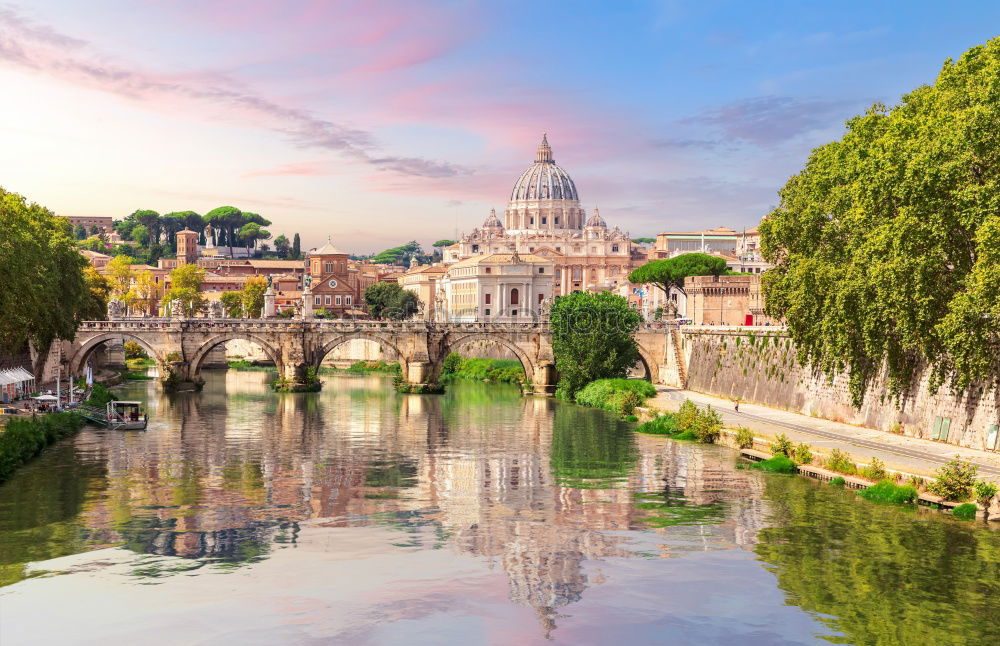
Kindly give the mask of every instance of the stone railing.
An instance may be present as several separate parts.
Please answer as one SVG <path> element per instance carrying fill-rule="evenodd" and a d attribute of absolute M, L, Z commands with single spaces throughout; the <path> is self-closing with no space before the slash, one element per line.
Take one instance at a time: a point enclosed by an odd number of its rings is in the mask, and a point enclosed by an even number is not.
<path fill-rule="evenodd" d="M 263 330 L 278 332 L 290 330 L 335 331 L 430 332 L 549 332 L 549 322 L 460 322 L 452 323 L 430 322 L 421 320 L 391 321 L 360 319 L 274 319 L 186 318 L 145 317 L 141 318 L 121 318 L 104 321 L 88 321 L 81 323 L 79 330 L 91 332 L 97 331 L 154 330 L 164 329 L 194 331 L 239 330 Z"/>

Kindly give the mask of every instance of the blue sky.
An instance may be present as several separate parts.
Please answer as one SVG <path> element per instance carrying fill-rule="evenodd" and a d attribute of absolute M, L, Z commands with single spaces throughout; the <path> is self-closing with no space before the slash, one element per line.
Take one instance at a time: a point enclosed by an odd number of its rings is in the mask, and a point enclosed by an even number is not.
<path fill-rule="evenodd" d="M 413 238 L 425 243 L 480 224 L 492 206 L 502 211 L 514 179 L 530 163 L 542 132 L 547 130 L 557 161 L 575 177 L 585 208 L 600 207 L 605 218 L 638 236 L 665 230 L 753 226 L 776 201 L 777 190 L 804 162 L 811 148 L 841 136 L 844 120 L 878 100 L 893 105 L 904 92 L 933 81 L 944 60 L 998 35 L 1000 8 L 996 3 L 530 2 L 175 2 L 35 2 L 0 5 L 0 82 L 7 91 L 0 131 L 0 184 L 66 215 L 125 215 L 138 208 L 204 211 L 230 203 L 272 218 L 274 234 L 301 231 L 306 247 L 331 237 L 354 251 L 372 251 Z"/>

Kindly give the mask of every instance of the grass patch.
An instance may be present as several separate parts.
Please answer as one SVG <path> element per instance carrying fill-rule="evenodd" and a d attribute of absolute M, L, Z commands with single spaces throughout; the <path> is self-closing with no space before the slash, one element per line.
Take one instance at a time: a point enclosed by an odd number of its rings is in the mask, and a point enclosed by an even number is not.
<path fill-rule="evenodd" d="M 841 476 L 837 476 L 829 481 L 830 486 L 842 487 L 846 486 L 846 482 L 845 478 Z"/>
<path fill-rule="evenodd" d="M 797 466 L 795 462 L 786 456 L 782 455 L 777 455 L 766 460 L 751 463 L 749 467 L 756 469 L 772 473 L 778 473 L 789 474 L 796 473 Z"/>
<path fill-rule="evenodd" d="M 635 432 L 653 435 L 662 435 L 673 436 L 679 432 L 676 426 L 676 416 L 671 413 L 665 413 L 636 427 Z"/>
<path fill-rule="evenodd" d="M 520 361 L 513 359 L 464 358 L 456 353 L 450 353 L 442 366 L 441 379 L 446 380 L 457 378 L 488 382 L 497 382 L 523 385 L 526 381 L 525 373 Z"/>
<path fill-rule="evenodd" d="M 905 504 L 914 502 L 917 497 L 917 493 L 916 489 L 910 486 L 900 486 L 887 479 L 882 479 L 877 483 L 859 492 L 859 495 L 869 501 L 896 504 Z"/>
<path fill-rule="evenodd" d="M 371 361 L 360 360 L 354 362 L 347 368 L 347 372 L 360 373 L 380 372 L 385 373 L 399 373 L 401 370 L 400 364 L 396 362 L 387 362 L 379 360 Z"/>
<path fill-rule="evenodd" d="M 127 372 L 129 371 L 123 373 L 123 377 L 125 380 L 136 381 L 142 381 L 153 380 L 154 377 L 145 372 Z"/>
<path fill-rule="evenodd" d="M 974 520 L 977 512 L 977 508 L 975 504 L 969 503 L 964 503 L 959 505 L 953 509 L 952 514 L 955 517 L 962 520 Z"/>
<path fill-rule="evenodd" d="M 646 381 L 637 379 L 609 378 L 592 381 L 577 392 L 575 398 L 576 402 L 586 406 L 607 410 L 624 415 L 629 415 L 648 398 L 656 395 L 656 389 L 652 384 Z"/>

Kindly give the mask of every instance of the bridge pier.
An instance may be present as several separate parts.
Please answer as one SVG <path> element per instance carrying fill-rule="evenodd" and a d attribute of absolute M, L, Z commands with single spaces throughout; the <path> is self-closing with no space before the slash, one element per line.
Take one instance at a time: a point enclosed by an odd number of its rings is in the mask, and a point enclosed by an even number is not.
<path fill-rule="evenodd" d="M 193 367 L 186 361 L 178 360 L 176 361 L 168 361 L 162 364 L 160 378 L 161 383 L 166 390 L 171 392 L 194 391 L 201 390 L 204 385 L 204 379 L 197 373 L 192 374 Z"/>
<path fill-rule="evenodd" d="M 544 362 L 535 366 L 532 382 L 533 390 L 536 394 L 550 396 L 554 395 L 556 389 L 557 375 L 554 363 L 550 362 Z"/>

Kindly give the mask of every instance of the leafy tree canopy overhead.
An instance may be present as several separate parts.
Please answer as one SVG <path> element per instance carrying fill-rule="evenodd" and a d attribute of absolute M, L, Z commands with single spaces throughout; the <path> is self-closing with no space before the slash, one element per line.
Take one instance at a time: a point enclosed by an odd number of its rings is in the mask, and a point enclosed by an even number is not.
<path fill-rule="evenodd" d="M 632 334 L 641 322 L 641 316 L 630 307 L 626 299 L 608 292 L 595 294 L 579 292 L 557 298 L 553 304 L 550 316 L 553 339 L 553 349 L 560 378 L 556 393 L 563 398 L 572 399 L 578 390 L 594 379 L 624 377 L 639 358 L 638 350 Z"/>
<path fill-rule="evenodd" d="M 848 370 L 853 404 L 860 405 L 869 386 L 884 368 L 891 393 L 898 395 L 911 385 L 924 364 L 933 367 L 932 389 L 946 379 L 962 390 L 974 380 L 986 380 L 996 387 L 1000 378 L 1000 269 L 1000 145 L 997 128 L 1000 118 L 1000 38 L 967 51 L 958 61 L 947 60 L 933 85 L 918 87 L 891 110 L 880 104 L 849 120 L 844 138 L 813 150 L 803 171 L 792 177 L 780 192 L 780 204 L 760 224 L 763 256 L 777 267 L 762 276 L 768 314 L 785 319 L 798 348 L 800 362 L 808 361 L 830 375 Z"/>
<path fill-rule="evenodd" d="M 641 237 L 637 238 L 633 238 L 631 241 L 640 244 L 651 244 L 655 243 L 656 239 L 651 237 Z"/>
<path fill-rule="evenodd" d="M 727 273 L 726 260 L 722 257 L 701 253 L 687 253 L 670 258 L 654 260 L 635 269 L 627 276 L 630 282 L 639 284 L 648 283 L 654 284 L 667 292 L 673 287 L 684 290 L 685 278 L 693 276 L 713 275 L 718 276 Z"/>
<path fill-rule="evenodd" d="M 433 243 L 433 247 L 437 248 L 441 248 L 450 246 L 456 244 L 456 240 L 446 239 L 442 239 Z"/>

